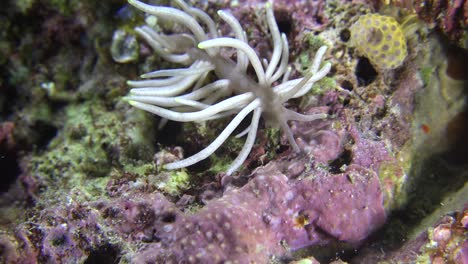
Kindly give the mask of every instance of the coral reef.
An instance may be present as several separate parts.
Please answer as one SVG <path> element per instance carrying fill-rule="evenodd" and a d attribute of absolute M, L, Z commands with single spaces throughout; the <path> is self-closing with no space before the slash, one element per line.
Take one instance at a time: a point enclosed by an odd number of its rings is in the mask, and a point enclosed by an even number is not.
<path fill-rule="evenodd" d="M 245 41 L 260 60 L 260 67 L 267 69 L 277 54 L 280 65 L 286 51 L 275 52 L 274 31 L 289 48 L 286 68 L 291 80 L 308 76 L 315 61 L 318 70 L 326 63 L 314 59 L 321 46 L 329 47 L 323 57 L 331 66 L 326 76 L 315 82 L 305 94 L 280 105 L 309 116 L 326 113 L 327 119 L 287 122 L 299 152 L 292 151 L 290 138 L 260 119 L 250 153 L 235 174 L 225 173 L 244 145 L 244 139 L 231 137 L 209 157 L 189 167 L 168 171 L 163 166 L 195 154 L 213 141 L 228 124 L 227 118 L 186 123 L 168 122 L 158 130 L 160 118 L 129 106 L 124 99 L 128 92 L 127 80 L 138 79 L 138 73 L 156 70 L 160 74 L 182 66 L 166 59 L 165 55 L 184 54 L 186 46 L 178 46 L 158 54 L 136 28 L 144 23 L 160 36 L 155 39 L 175 38 L 174 45 L 193 31 L 171 20 L 144 14 L 123 0 L 97 1 L 26 0 L 8 2 L 7 8 L 0 10 L 0 104 L 0 171 L 2 175 L 0 198 L 0 263 L 293 263 L 308 264 L 312 263 L 467 262 L 467 150 L 468 112 L 466 106 L 466 51 L 441 35 L 444 21 L 453 21 L 449 35 L 463 39 L 460 11 L 463 1 L 450 1 L 428 6 L 437 16 L 433 25 L 418 22 L 409 0 L 401 9 L 389 8 L 380 1 L 289 1 L 274 4 L 265 9 L 265 1 L 190 1 L 190 5 L 167 1 L 150 2 L 184 9 L 185 13 L 210 15 L 218 36 L 238 37 L 225 20 L 233 16 L 245 30 Z M 363 17 L 371 17 L 379 14 L 392 17 L 401 24 L 406 36 L 406 59 L 400 66 L 382 70 L 375 61 L 351 45 L 355 24 Z M 217 49 L 222 62 L 232 60 L 234 67 L 243 58 L 238 49 L 216 47 L 208 48 L 202 44 L 201 54 Z M 246 63 L 245 76 L 257 87 L 260 79 L 253 66 Z M 200 86 L 216 82 L 222 76 L 209 71 Z M 232 133 L 247 131 L 252 115 L 248 115 Z M 265 87 L 282 87 L 281 77 Z M 210 32 L 209 23 L 199 22 L 203 32 Z M 201 40 L 188 45 L 196 51 Z M 384 1 L 394 7 L 397 1 Z"/>

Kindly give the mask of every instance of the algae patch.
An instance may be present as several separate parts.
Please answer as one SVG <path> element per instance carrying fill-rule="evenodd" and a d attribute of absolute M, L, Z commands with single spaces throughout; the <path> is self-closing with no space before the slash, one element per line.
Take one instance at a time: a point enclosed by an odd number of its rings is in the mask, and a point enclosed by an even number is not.
<path fill-rule="evenodd" d="M 152 141 L 154 137 L 153 132 L 153 122 L 139 111 L 125 111 L 117 107 L 117 111 L 108 111 L 103 101 L 94 100 L 79 104 L 65 107 L 64 114 L 66 118 L 63 128 L 50 143 L 44 152 L 33 154 L 30 164 L 30 171 L 47 182 L 49 188 L 54 187 L 64 191 L 89 185 L 90 181 L 94 181 L 99 178 L 108 176 L 112 170 L 119 170 L 130 173 L 137 174 L 150 173 L 152 166 L 152 157 L 154 150 Z M 104 189 L 106 181 L 97 180 L 95 188 Z"/>

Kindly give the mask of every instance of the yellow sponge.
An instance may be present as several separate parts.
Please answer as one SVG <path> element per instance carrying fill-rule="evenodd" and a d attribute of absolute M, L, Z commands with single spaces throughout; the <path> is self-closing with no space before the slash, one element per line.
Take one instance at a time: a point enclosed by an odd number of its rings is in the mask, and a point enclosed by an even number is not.
<path fill-rule="evenodd" d="M 350 30 L 351 32 L 351 45 L 356 47 L 359 52 L 370 60 L 371 63 L 378 68 L 384 70 L 388 70 L 393 69 L 401 65 L 407 55 L 407 49 L 405 36 L 399 24 L 394 18 L 377 14 L 367 14 L 360 17 L 358 21 L 353 24 Z"/>

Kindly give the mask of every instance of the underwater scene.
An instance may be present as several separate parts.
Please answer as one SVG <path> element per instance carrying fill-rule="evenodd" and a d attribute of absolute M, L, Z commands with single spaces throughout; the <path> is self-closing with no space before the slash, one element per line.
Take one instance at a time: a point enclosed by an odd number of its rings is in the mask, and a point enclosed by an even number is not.
<path fill-rule="evenodd" d="M 348 264 L 401 263 L 468 264 L 468 1 L 464 0 L 185 0 L 133 0 L 79 1 L 57 0 L 5 0 L 0 10 L 0 264 L 54 263 L 117 264 L 135 263 L 268 264 Z"/>

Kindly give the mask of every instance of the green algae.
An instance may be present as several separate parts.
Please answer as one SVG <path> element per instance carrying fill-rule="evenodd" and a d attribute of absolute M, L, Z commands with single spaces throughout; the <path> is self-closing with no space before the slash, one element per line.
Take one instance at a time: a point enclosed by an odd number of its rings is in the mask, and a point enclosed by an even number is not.
<path fill-rule="evenodd" d="M 276 152 L 280 146 L 281 136 L 281 130 L 278 128 L 272 127 L 269 127 L 265 128 L 265 133 L 267 140 L 265 148 L 267 152 L 266 153 L 266 157 L 271 160 L 272 159 L 276 156 L 277 152 Z"/>
<path fill-rule="evenodd" d="M 404 188 L 407 179 L 404 173 L 403 169 L 400 164 L 392 162 L 383 162 L 380 166 L 378 174 L 381 184 L 384 195 L 384 206 L 386 210 L 390 211 L 401 207 L 405 203 L 407 198 L 406 191 Z"/>
<path fill-rule="evenodd" d="M 303 39 L 304 43 L 307 45 L 309 50 L 315 51 L 319 49 L 321 47 L 325 45 L 329 46 L 328 45 L 327 41 L 323 38 L 315 35 L 313 32 L 306 33 Z"/>
<path fill-rule="evenodd" d="M 433 67 L 427 66 L 420 68 L 420 75 L 423 82 L 426 87 L 430 82 L 432 77 L 435 72 L 435 68 Z"/>
<path fill-rule="evenodd" d="M 180 170 L 182 171 L 172 171 L 168 174 L 170 175 L 167 181 L 163 183 L 159 183 L 164 185 L 162 188 L 164 191 L 172 195 L 175 195 L 180 193 L 181 191 L 186 190 L 190 187 L 190 177 L 188 173 L 184 170 Z"/>
<path fill-rule="evenodd" d="M 227 157 L 222 157 L 215 155 L 211 155 L 210 158 L 211 162 L 212 162 L 210 166 L 209 171 L 215 174 L 227 171 L 227 170 L 232 162 L 232 159 Z"/>
<path fill-rule="evenodd" d="M 314 33 L 310 32 L 310 33 L 305 34 L 303 38 L 303 42 L 306 47 L 298 56 L 295 63 L 299 65 L 298 69 L 303 76 L 307 72 L 312 64 L 315 54 L 320 47 L 324 46 L 328 46 L 330 49 L 330 44 L 323 38 L 314 34 Z M 323 61 L 322 64 L 326 62 Z"/>
<path fill-rule="evenodd" d="M 328 91 L 332 90 L 337 87 L 337 84 L 335 79 L 331 77 L 325 77 L 313 84 L 311 91 L 308 93 L 311 93 L 315 95 L 321 95 Z"/>
<path fill-rule="evenodd" d="M 63 129 L 50 143 L 44 152 L 34 154 L 31 160 L 30 167 L 32 172 L 42 178 L 52 186 L 64 190 L 68 190 L 79 186 L 84 192 L 91 188 L 90 193 L 95 193 L 99 190 L 103 192 L 111 170 L 117 169 L 130 173 L 141 175 L 148 174 L 154 169 L 151 161 L 154 151 L 152 141 L 153 124 L 145 114 L 139 111 L 129 111 L 125 113 L 124 109 L 115 112 L 107 110 L 104 101 L 93 100 L 82 103 L 69 105 L 64 111 L 65 119 Z"/>

